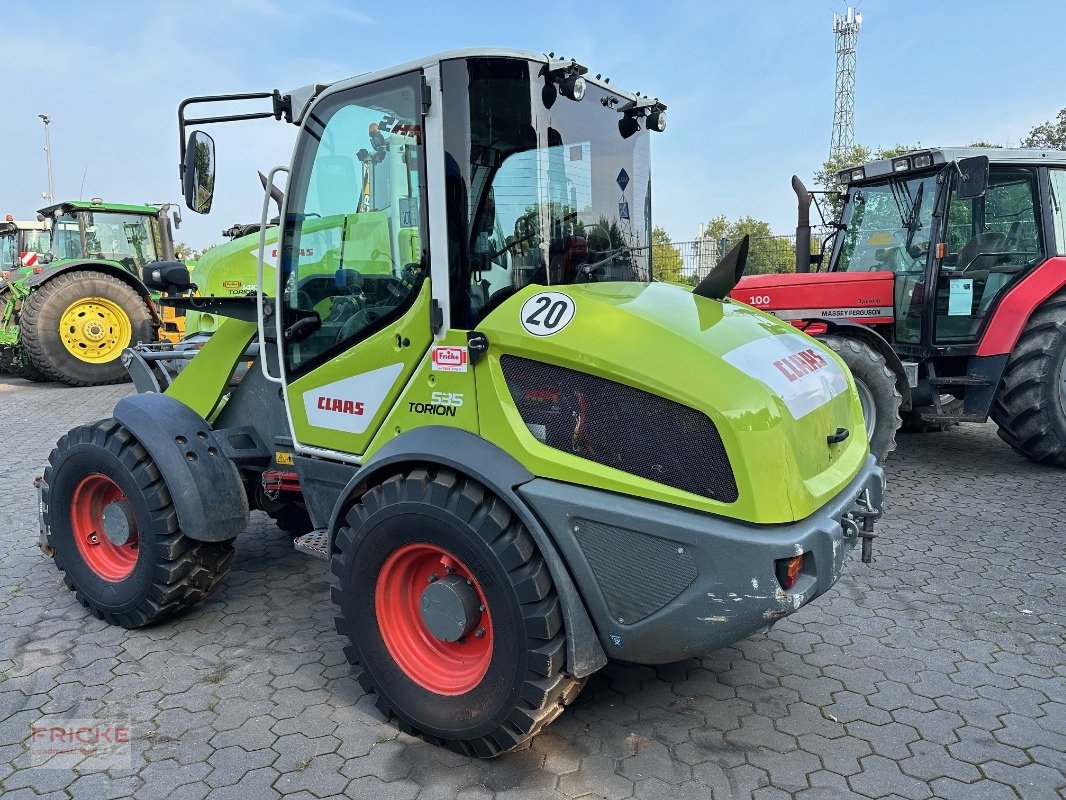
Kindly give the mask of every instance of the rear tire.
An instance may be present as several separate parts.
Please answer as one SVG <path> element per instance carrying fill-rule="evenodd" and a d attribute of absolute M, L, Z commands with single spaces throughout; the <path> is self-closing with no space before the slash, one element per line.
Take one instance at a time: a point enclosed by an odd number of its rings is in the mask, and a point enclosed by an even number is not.
<path fill-rule="evenodd" d="M 1031 315 L 1014 348 L 989 414 L 999 427 L 999 436 L 1018 453 L 1037 463 L 1066 466 L 1066 291 L 1054 295 Z"/>
<path fill-rule="evenodd" d="M 121 279 L 93 270 L 79 270 L 56 276 L 31 292 L 24 302 L 20 317 L 21 337 L 29 362 L 44 375 L 71 386 L 113 385 L 130 379 L 120 359 L 122 350 L 134 344 L 156 340 L 151 313 L 140 295 Z M 113 310 L 100 326 L 94 327 L 91 335 L 73 330 L 67 316 L 73 304 L 98 299 Z M 76 339 L 80 344 L 68 346 L 65 340 Z M 84 354 L 81 359 L 72 352 L 72 348 Z"/>
<path fill-rule="evenodd" d="M 559 602 L 549 572 L 530 534 L 504 502 L 477 483 L 451 471 L 421 468 L 391 477 L 368 491 L 346 515 L 347 525 L 339 530 L 331 566 L 335 577 L 331 596 L 338 607 L 337 630 L 350 640 L 344 651 L 352 664 L 363 667 L 359 679 L 365 691 L 376 693 L 380 710 L 397 718 L 401 729 L 463 754 L 489 758 L 519 747 L 560 714 L 584 683 L 563 673 L 566 647 Z M 455 581 L 460 591 L 468 593 L 473 615 L 459 640 L 441 639 L 430 631 L 425 610 L 419 615 L 418 595 L 437 578 Z"/>
<path fill-rule="evenodd" d="M 234 552 L 232 542 L 210 543 L 193 541 L 182 535 L 167 484 L 153 459 L 132 433 L 113 418 L 74 429 L 60 439 L 50 455 L 44 478 L 43 511 L 56 566 L 63 572 L 66 585 L 75 592 L 78 601 L 103 621 L 130 629 L 146 625 L 194 605 L 216 591 L 228 573 Z"/>
<path fill-rule="evenodd" d="M 896 449 L 896 433 L 901 424 L 900 409 L 902 398 L 896 383 L 896 377 L 883 355 L 862 341 L 848 336 L 826 335 L 817 338 L 840 356 L 853 375 L 862 405 L 871 452 L 879 463 L 884 463 L 889 453 Z M 869 417 L 873 417 L 872 427 Z"/>

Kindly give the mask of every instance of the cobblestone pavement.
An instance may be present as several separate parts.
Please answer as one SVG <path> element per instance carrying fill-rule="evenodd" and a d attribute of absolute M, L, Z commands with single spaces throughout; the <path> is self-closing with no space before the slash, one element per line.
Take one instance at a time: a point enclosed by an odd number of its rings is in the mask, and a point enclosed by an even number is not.
<path fill-rule="evenodd" d="M 763 634 L 706 657 L 656 669 L 614 663 L 593 678 L 573 706 L 526 750 L 488 762 L 465 759 L 406 736 L 386 723 L 349 674 L 332 621 L 325 564 L 293 552 L 289 540 L 259 513 L 241 540 L 227 586 L 180 619 L 141 631 L 114 629 L 86 615 L 36 546 L 36 504 L 32 484 L 57 436 L 75 424 L 104 416 L 128 387 L 76 390 L 0 378 L 0 423 L 6 450 L 0 480 L 0 790 L 5 800 L 32 797 L 308 798 L 342 795 L 358 798 L 722 798 L 839 797 L 1049 798 L 1062 796 L 1066 766 L 1066 556 L 1066 472 L 1029 465 L 1001 444 L 990 424 L 903 438 L 889 469 L 889 508 L 870 568 L 854 558 L 834 591 Z M 134 769 L 93 772 L 32 768 L 26 751 L 30 725 L 46 717 L 132 719 Z"/>

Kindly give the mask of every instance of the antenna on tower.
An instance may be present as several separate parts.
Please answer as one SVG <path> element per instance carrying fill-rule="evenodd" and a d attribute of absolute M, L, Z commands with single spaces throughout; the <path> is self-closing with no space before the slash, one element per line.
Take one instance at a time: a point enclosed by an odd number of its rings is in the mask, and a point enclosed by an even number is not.
<path fill-rule="evenodd" d="M 834 116 L 830 152 L 830 159 L 850 152 L 854 144 L 854 99 L 857 39 L 862 22 L 862 14 L 849 6 L 844 15 L 834 14 L 833 22 L 836 50 L 836 75 Z"/>

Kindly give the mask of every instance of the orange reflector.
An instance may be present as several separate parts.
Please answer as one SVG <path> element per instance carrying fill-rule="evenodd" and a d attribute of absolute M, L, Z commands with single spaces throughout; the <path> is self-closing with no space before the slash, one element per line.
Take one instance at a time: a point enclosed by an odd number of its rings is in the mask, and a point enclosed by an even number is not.
<path fill-rule="evenodd" d="M 787 585 L 786 588 L 792 588 L 802 567 L 803 559 L 803 555 L 799 555 L 789 559 L 786 572 Z"/>
<path fill-rule="evenodd" d="M 936 245 L 936 257 L 941 260 L 947 256 L 946 243 L 941 242 Z"/>

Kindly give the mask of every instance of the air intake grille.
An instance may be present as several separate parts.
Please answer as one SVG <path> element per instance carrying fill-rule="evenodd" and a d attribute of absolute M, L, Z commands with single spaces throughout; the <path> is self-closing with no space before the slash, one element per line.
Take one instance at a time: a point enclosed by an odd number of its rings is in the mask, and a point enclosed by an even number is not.
<path fill-rule="evenodd" d="M 735 502 L 739 491 L 722 440 L 713 422 L 707 416 L 691 408 L 638 389 L 581 372 L 523 358 L 504 355 L 501 362 L 508 388 L 523 420 L 536 437 L 551 447 L 669 486 L 723 502 Z"/>

